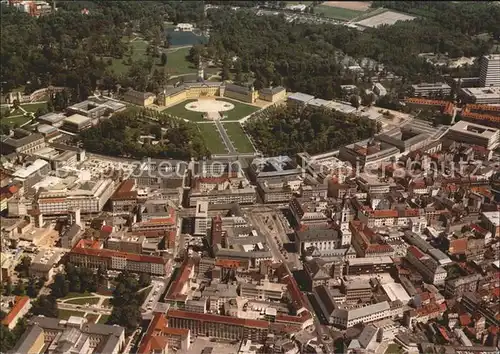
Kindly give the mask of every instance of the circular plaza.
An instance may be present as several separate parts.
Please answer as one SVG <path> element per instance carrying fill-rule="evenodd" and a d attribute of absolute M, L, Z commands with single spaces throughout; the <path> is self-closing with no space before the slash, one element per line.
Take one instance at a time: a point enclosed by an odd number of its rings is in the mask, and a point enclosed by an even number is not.
<path fill-rule="evenodd" d="M 186 110 L 196 112 L 203 113 L 205 118 L 209 120 L 216 120 L 221 118 L 221 112 L 224 112 L 232 110 L 235 108 L 234 104 L 226 101 L 211 99 L 198 99 L 198 100 L 186 103 L 184 107 Z"/>

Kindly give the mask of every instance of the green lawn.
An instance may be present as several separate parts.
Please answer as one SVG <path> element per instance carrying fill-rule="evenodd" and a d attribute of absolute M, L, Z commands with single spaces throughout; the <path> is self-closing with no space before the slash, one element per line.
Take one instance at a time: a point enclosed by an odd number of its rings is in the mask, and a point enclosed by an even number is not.
<path fill-rule="evenodd" d="M 69 292 L 66 296 L 61 299 L 64 299 L 77 298 L 85 296 L 92 296 L 92 294 L 88 292 L 81 293 L 75 292 Z"/>
<path fill-rule="evenodd" d="M 97 323 L 104 324 L 108 321 L 109 317 L 109 315 L 101 315 L 101 317 L 99 319 Z"/>
<path fill-rule="evenodd" d="M 102 306 L 105 307 L 111 306 L 110 301 L 110 299 L 108 298 L 103 301 Z"/>
<path fill-rule="evenodd" d="M 236 122 L 232 122 L 228 123 L 224 123 L 223 125 L 234 146 L 239 153 L 245 153 L 254 152 L 253 147 L 249 139 L 243 129 L 240 123 Z"/>
<path fill-rule="evenodd" d="M 162 69 L 171 76 L 176 75 L 192 73 L 196 73 L 198 69 L 185 59 L 188 54 L 190 49 L 191 48 L 182 48 L 180 49 L 174 49 L 166 50 L 167 58 L 167 62 L 166 66 L 160 66 L 160 57 L 154 58 L 154 68 Z M 127 44 L 134 49 L 133 50 L 131 57 L 133 61 L 147 60 L 146 50 L 148 46 L 147 42 L 143 40 L 136 40 Z M 119 74 L 127 73 L 130 68 L 125 62 L 128 58 L 130 54 L 128 51 L 122 59 L 113 58 L 104 58 L 105 62 L 111 59 L 111 66 L 114 71 Z"/>
<path fill-rule="evenodd" d="M 314 13 L 317 14 L 323 13 L 325 17 L 342 20 L 350 20 L 362 14 L 364 11 L 359 11 L 348 9 L 338 7 L 334 7 L 323 5 L 319 5 L 314 8 Z"/>
<path fill-rule="evenodd" d="M 71 300 L 65 301 L 65 303 L 72 304 L 84 305 L 87 304 L 94 305 L 98 303 L 99 302 L 99 298 L 97 297 L 93 297 L 91 298 L 75 298 Z"/>
<path fill-rule="evenodd" d="M 185 119 L 195 122 L 206 121 L 203 117 L 201 113 L 187 110 L 185 109 L 185 105 L 191 102 L 197 101 L 197 99 L 189 99 L 191 100 L 186 100 L 178 104 L 165 109 L 163 112 L 169 114 Z M 227 116 L 226 120 L 238 120 L 258 110 L 260 108 L 232 100 L 227 99 L 216 99 L 218 100 L 230 102 L 234 105 L 234 109 L 223 113 Z"/>
<path fill-rule="evenodd" d="M 12 127 L 16 126 L 20 126 L 27 122 L 31 120 L 31 118 L 23 116 L 24 115 L 15 115 L 17 116 L 12 116 L 6 117 L 1 119 L 1 122 Z"/>
<path fill-rule="evenodd" d="M 70 316 L 73 316 L 84 317 L 84 312 L 79 311 L 65 310 L 59 309 L 58 312 L 58 318 L 61 319 L 65 320 L 69 319 Z"/>
<path fill-rule="evenodd" d="M 178 75 L 182 74 L 195 73 L 197 72 L 197 68 L 191 63 L 186 60 L 186 56 L 189 54 L 190 48 L 183 48 L 173 51 L 167 51 L 167 63 L 165 68 L 168 74 L 172 76 L 173 75 Z"/>
<path fill-rule="evenodd" d="M 47 103 L 45 102 L 41 102 L 39 103 L 26 104 L 20 106 L 28 112 L 33 112 L 35 113 L 38 109 L 43 108 L 47 108 Z"/>
<path fill-rule="evenodd" d="M 208 148 L 212 154 L 222 154 L 227 153 L 225 145 L 221 138 L 218 130 L 214 123 L 207 123 L 205 124 L 198 124 L 198 128 L 199 128 L 203 137 Z"/>

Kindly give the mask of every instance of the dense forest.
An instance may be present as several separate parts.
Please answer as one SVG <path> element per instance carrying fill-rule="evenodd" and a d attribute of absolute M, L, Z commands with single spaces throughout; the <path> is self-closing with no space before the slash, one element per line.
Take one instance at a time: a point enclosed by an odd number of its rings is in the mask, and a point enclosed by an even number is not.
<path fill-rule="evenodd" d="M 235 81 L 243 81 L 250 72 L 255 79 L 254 86 L 258 88 L 273 85 L 285 85 L 289 90 L 307 92 L 326 99 L 330 99 L 339 95 L 340 85 L 354 83 L 359 79 L 356 74 L 347 72 L 341 62 L 345 54 L 355 58 L 371 58 L 384 65 L 385 69 L 403 77 L 403 81 L 435 80 L 443 73 L 417 55 L 424 52 L 448 53 L 451 57 L 468 56 L 478 56 L 489 52 L 492 44 L 446 28 L 436 21 L 420 18 L 413 21 L 399 22 L 394 25 L 359 31 L 339 25 L 286 22 L 282 16 L 255 16 L 247 10 L 232 12 L 221 10 L 209 11 L 209 19 L 212 25 L 211 37 L 206 47 L 199 46 L 193 47 L 191 57 L 197 59 L 200 55 L 215 59 L 223 68 L 223 74 L 232 69 Z M 373 70 L 365 75 L 370 77 L 376 72 Z"/>
<path fill-rule="evenodd" d="M 56 13 L 36 18 L 5 4 L 1 3 L 0 40 L 0 78 L 2 92 L 7 92 L 14 88 L 25 85 L 27 93 L 50 84 L 69 87 L 74 92 L 77 99 L 84 99 L 99 85 L 109 88 L 119 83 L 125 86 L 133 84 L 138 76 L 145 73 L 132 66 L 126 75 L 120 76 L 110 70 L 111 60 L 102 58 L 123 58 L 129 48 L 122 38 L 138 32 L 153 44 L 158 45 L 165 41 L 164 23 L 167 19 L 174 22 L 203 22 L 203 3 L 195 1 L 189 2 L 166 1 L 162 2 L 142 1 L 66 1 L 57 3 L 59 9 Z M 84 16 L 80 11 L 86 7 L 90 12 Z M 146 72 L 146 77 L 152 73 Z"/>
<path fill-rule="evenodd" d="M 306 151 L 312 154 L 321 153 L 360 140 L 368 138 L 379 131 L 379 127 L 374 121 L 352 115 L 348 115 L 331 109 L 308 107 L 302 109 L 289 106 L 273 106 L 261 112 L 254 118 L 246 123 L 245 130 L 250 134 L 258 149 L 268 156 L 285 155 L 293 155 L 302 151 Z"/>
<path fill-rule="evenodd" d="M 131 109 L 116 114 L 106 121 L 81 133 L 79 138 L 84 148 L 90 152 L 99 153 L 115 156 L 124 156 L 136 158 L 148 157 L 181 159 L 200 158 L 210 155 L 199 130 L 195 124 L 159 113 L 155 111 L 145 110 L 138 111 Z M 153 136 L 157 144 L 139 142 L 141 136 Z"/>
<path fill-rule="evenodd" d="M 500 38 L 500 6 L 494 2 L 488 1 L 423 1 L 374 1 L 371 7 L 383 7 L 424 17 L 440 24 L 443 28 L 452 31 L 470 35 L 476 35 L 484 33 L 491 33 L 496 39 Z"/>

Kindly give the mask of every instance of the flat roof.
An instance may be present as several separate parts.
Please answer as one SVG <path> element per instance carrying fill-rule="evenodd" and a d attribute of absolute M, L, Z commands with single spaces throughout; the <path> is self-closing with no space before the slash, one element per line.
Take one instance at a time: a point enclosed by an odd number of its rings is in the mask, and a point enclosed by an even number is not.
<path fill-rule="evenodd" d="M 461 132 L 476 136 L 490 139 L 496 134 L 500 131 L 498 129 L 465 121 L 461 120 L 451 127 L 449 129 L 452 131 Z"/>
<path fill-rule="evenodd" d="M 306 103 L 314 99 L 314 96 L 307 94 L 299 92 L 295 92 L 297 93 L 291 93 L 288 97 L 289 99 Z"/>
<path fill-rule="evenodd" d="M 473 96 L 477 98 L 498 98 L 500 101 L 500 86 L 493 86 L 491 87 L 481 87 L 463 88 L 461 89 L 463 93 L 469 96 Z"/>
<path fill-rule="evenodd" d="M 394 283 L 390 283 L 384 284 L 382 286 L 387 295 L 390 299 L 392 301 L 399 300 L 403 302 L 404 303 L 406 303 L 411 299 L 409 295 L 401 284 L 392 282 Z"/>
<path fill-rule="evenodd" d="M 65 121 L 63 122 L 70 123 L 77 125 L 81 125 L 85 123 L 87 123 L 91 121 L 91 119 L 82 115 L 78 114 L 75 114 L 63 120 Z"/>

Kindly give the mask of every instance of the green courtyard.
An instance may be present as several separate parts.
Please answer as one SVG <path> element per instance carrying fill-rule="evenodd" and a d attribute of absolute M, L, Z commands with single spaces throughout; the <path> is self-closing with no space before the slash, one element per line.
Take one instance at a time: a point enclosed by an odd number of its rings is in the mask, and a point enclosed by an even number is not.
<path fill-rule="evenodd" d="M 98 303 L 99 301 L 99 297 L 83 297 L 81 298 L 76 298 L 69 300 L 65 301 L 65 303 L 71 304 L 84 305 L 88 304 L 90 305 L 94 305 Z"/>
<path fill-rule="evenodd" d="M 240 123 L 238 122 L 230 122 L 222 124 L 224 127 L 236 150 L 240 153 L 251 153 L 255 151 L 248 137 L 244 131 Z"/>
<path fill-rule="evenodd" d="M 207 120 L 203 118 L 203 114 L 199 112 L 190 111 L 185 108 L 186 104 L 197 101 L 197 99 L 189 99 L 170 107 L 166 108 L 162 112 L 188 120 L 195 122 L 207 122 Z M 225 99 L 215 99 L 218 101 L 223 101 L 228 102 L 234 105 L 234 109 L 224 112 L 224 115 L 227 116 L 224 120 L 238 120 L 258 110 L 260 108 L 242 103 L 237 101 L 224 98 Z"/>

